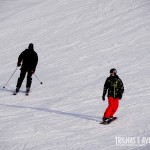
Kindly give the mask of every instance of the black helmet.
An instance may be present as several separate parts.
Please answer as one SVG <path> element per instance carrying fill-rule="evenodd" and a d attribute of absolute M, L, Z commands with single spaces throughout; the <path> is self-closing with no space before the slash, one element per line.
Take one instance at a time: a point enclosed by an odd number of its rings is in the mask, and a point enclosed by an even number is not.
<path fill-rule="evenodd" d="M 28 47 L 28 49 L 33 50 L 34 48 L 34 46 L 31 42 Z"/>
<path fill-rule="evenodd" d="M 117 74 L 117 70 L 115 68 L 111 68 L 113 69 L 110 69 L 110 73 L 114 73 Z"/>

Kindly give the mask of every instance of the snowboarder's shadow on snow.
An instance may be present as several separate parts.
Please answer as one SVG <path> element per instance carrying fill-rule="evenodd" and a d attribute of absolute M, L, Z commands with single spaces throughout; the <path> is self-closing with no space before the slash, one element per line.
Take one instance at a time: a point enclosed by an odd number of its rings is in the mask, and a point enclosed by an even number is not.
<path fill-rule="evenodd" d="M 23 109 L 28 109 L 35 110 L 39 111 L 52 113 L 60 115 L 63 115 L 70 116 L 82 119 L 85 119 L 86 120 L 99 122 L 102 118 L 100 117 L 91 116 L 82 114 L 71 113 L 69 112 L 65 112 L 57 110 L 48 109 L 44 108 L 32 107 L 23 106 L 15 105 L 4 104 L 0 104 L 0 106 L 9 107 Z"/>

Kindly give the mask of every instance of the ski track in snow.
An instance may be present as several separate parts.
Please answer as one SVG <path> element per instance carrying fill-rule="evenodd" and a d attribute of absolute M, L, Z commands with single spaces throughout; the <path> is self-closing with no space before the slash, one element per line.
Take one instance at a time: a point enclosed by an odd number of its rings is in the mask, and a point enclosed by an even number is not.
<path fill-rule="evenodd" d="M 149 114 L 150 98 L 149 89 L 150 81 L 149 77 L 150 55 L 149 51 L 150 45 L 150 2 L 147 0 L 125 0 L 127 1 L 115 0 L 102 1 L 95 0 L 91 1 L 71 0 L 39 0 L 35 1 L 29 0 L 15 1 L 1 1 L 0 8 L 0 45 L 1 49 L 0 60 L 1 65 L 0 74 L 1 81 L 0 88 L 0 150 L 111 150 L 150 150 L 150 145 L 140 146 L 136 147 L 132 146 L 124 146 L 120 147 L 116 146 L 115 137 L 150 137 Z M 106 78 L 109 74 L 109 69 L 114 67 L 117 68 L 119 75 L 124 82 L 125 90 L 123 98 L 120 102 L 120 106 L 116 115 L 119 119 L 108 126 L 99 125 L 99 123 L 107 106 L 107 99 L 104 103 L 101 99 L 103 87 Z M 40 84 L 33 74 L 33 82 L 30 95 L 25 97 L 25 80 L 22 86 L 21 90 L 16 96 L 12 95 L 16 85 L 17 79 L 20 73 L 18 69 L 4 90 L 3 87 L 10 76 L 15 69 L 18 56 L 28 45 L 31 41 L 35 44 L 35 50 L 39 56 L 39 62 L 35 73 L 44 84 Z"/>

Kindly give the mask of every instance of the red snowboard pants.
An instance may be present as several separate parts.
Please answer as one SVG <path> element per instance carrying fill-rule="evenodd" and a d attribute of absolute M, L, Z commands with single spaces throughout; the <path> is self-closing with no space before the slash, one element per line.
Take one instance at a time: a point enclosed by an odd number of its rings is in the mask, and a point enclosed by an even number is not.
<path fill-rule="evenodd" d="M 106 118 L 110 118 L 109 117 L 114 115 L 118 108 L 119 104 L 119 98 L 108 97 L 108 106 L 104 114 L 105 119 Z"/>

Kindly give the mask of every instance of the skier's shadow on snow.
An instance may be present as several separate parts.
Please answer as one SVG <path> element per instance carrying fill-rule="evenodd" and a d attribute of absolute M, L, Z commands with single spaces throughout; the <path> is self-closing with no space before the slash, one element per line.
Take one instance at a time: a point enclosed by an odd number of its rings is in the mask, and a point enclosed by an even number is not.
<path fill-rule="evenodd" d="M 0 106 L 7 107 L 17 108 L 22 109 L 28 109 L 40 111 L 44 112 L 53 113 L 55 114 L 69 116 L 74 117 L 87 120 L 92 121 L 94 121 L 99 122 L 101 118 L 101 117 L 90 116 L 88 115 L 73 113 L 60 111 L 58 110 L 53 110 L 44 108 L 32 107 L 23 106 L 15 105 L 4 104 L 0 104 Z"/>
<path fill-rule="evenodd" d="M 5 88 L 4 87 L 0 87 L 0 90 L 3 91 L 10 92 L 14 92 L 14 90 Z"/>
<path fill-rule="evenodd" d="M 13 93 L 15 90 L 10 89 L 2 87 L 0 87 L 0 91 L 3 91 Z M 25 91 L 21 90 L 18 92 L 25 93 Z"/>

